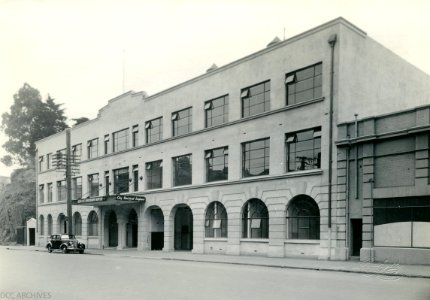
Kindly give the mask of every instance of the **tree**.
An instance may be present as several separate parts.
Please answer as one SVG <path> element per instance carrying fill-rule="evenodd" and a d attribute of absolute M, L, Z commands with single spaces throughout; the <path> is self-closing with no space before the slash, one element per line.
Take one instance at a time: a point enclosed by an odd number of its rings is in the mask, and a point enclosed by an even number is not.
<path fill-rule="evenodd" d="M 71 120 L 75 122 L 76 123 L 72 125 L 75 126 L 76 126 L 82 123 L 89 121 L 89 118 L 85 117 L 82 117 L 78 118 L 74 118 Z"/>
<path fill-rule="evenodd" d="M 36 151 L 35 143 L 36 141 L 61 131 L 68 127 L 65 122 L 67 118 L 64 115 L 64 109 L 61 109 L 61 104 L 56 104 L 53 98 L 48 95 L 46 102 L 42 102 L 40 92 L 36 89 L 25 83 L 14 96 L 14 103 L 10 108 L 10 112 L 7 112 L 2 115 L 2 123 L 1 128 L 9 138 L 3 146 L 10 155 L 3 156 L 1 160 L 4 164 L 9 165 L 16 163 L 25 166 L 34 166 L 34 158 Z"/>

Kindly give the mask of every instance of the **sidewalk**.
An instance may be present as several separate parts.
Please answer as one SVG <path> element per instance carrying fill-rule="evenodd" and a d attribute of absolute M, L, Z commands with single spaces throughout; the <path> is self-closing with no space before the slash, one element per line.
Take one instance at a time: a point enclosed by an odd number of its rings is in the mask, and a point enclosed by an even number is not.
<path fill-rule="evenodd" d="M 115 250 L 117 249 L 87 249 L 85 253 L 91 255 L 100 255 L 118 257 L 125 257 L 141 259 L 160 260 L 170 260 L 196 262 L 214 263 L 218 263 L 238 265 L 246 265 L 268 267 L 324 271 L 329 271 L 353 273 L 360 273 L 366 276 L 389 280 L 394 280 L 401 277 L 424 278 L 430 278 L 430 265 L 402 265 L 390 263 L 373 263 L 354 261 L 334 261 L 294 258 L 274 258 L 255 256 L 236 256 L 224 255 L 194 254 L 190 252 L 180 251 L 171 252 L 155 251 L 143 251 L 135 249 Z M 44 247 L 10 246 L 0 246 L 1 248 L 11 250 L 42 251 L 46 251 Z"/>

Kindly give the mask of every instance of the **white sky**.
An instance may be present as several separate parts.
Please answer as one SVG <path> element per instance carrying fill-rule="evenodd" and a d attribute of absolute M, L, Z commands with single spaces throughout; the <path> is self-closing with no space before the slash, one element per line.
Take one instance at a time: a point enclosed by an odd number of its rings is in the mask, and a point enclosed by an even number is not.
<path fill-rule="evenodd" d="M 0 0 L 0 113 L 8 111 L 13 102 L 13 95 L 26 82 L 41 92 L 42 98 L 46 99 L 48 93 L 59 103 L 63 103 L 69 119 L 79 117 L 95 118 L 99 109 L 110 100 L 123 92 L 123 56 L 125 60 L 125 90 L 145 91 L 150 95 L 203 73 L 214 63 L 220 66 L 262 49 L 276 36 L 287 38 L 341 16 L 345 18 L 366 32 L 371 37 L 426 72 L 430 74 L 430 0 L 317 0 L 243 0 L 235 1 L 215 0 L 163 1 L 125 0 L 119 1 L 99 0 Z M 12 169 L 0 164 L 0 175 L 9 176 Z M 5 135 L 0 135 L 0 146 L 6 141 Z M 6 155 L 1 147 L 0 156 Z"/>

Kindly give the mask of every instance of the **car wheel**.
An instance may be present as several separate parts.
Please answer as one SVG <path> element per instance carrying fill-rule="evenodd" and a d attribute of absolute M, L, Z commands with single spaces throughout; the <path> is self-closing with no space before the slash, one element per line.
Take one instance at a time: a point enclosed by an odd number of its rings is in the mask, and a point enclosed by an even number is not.
<path fill-rule="evenodd" d="M 68 253 L 67 248 L 68 247 L 63 247 L 62 249 L 62 253 L 67 254 Z"/>
<path fill-rule="evenodd" d="M 50 245 L 49 246 L 48 244 L 47 249 L 50 254 L 52 251 L 52 249 Z"/>
<path fill-rule="evenodd" d="M 84 250 L 80 250 L 79 254 L 80 252 L 80 254 L 84 254 Z"/>

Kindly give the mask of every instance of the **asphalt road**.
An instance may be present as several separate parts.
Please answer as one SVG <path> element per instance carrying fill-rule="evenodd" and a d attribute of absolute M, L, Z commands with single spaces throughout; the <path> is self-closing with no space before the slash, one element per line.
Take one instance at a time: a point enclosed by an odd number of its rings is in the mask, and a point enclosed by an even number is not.
<path fill-rule="evenodd" d="M 175 261 L 154 260 L 128 257 L 52 253 L 23 250 L 9 250 L 0 248 L 0 299 L 188 299 L 268 299 L 348 299 L 376 299 L 381 300 L 430 299 L 430 279 L 410 278 L 379 278 L 361 274 L 285 269 L 262 267 Z"/>

